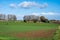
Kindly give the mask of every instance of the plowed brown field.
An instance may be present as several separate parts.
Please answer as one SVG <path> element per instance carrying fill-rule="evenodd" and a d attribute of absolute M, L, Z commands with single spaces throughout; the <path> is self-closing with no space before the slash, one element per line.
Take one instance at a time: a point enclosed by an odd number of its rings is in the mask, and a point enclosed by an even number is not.
<path fill-rule="evenodd" d="M 38 31 L 34 31 L 24 32 L 18 32 L 16 33 L 17 32 L 8 33 L 10 36 L 19 38 L 22 37 L 52 37 L 56 30 L 36 30 Z"/>

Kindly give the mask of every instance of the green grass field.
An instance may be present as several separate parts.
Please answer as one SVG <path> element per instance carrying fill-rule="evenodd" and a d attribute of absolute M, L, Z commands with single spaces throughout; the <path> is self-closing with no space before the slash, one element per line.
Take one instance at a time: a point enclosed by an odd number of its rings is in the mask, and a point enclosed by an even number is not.
<path fill-rule="evenodd" d="M 20 32 L 24 32 L 22 33 L 26 32 L 31 31 L 43 30 L 47 30 L 47 31 L 51 29 L 58 29 L 56 28 L 60 25 L 56 24 L 50 23 L 25 23 L 21 21 L 15 22 L 11 21 L 9 22 L 0 22 L 0 39 L 7 40 L 5 39 L 10 40 L 14 40 L 12 39 L 16 40 L 14 39 L 21 40 L 33 40 L 31 39 L 33 38 L 19 38 L 17 39 L 16 37 L 12 37 L 8 34 L 11 32 L 17 32 L 15 33 Z M 45 38 L 39 37 L 40 38 L 36 37 L 34 38 L 33 39 L 34 40 L 51 40 L 52 36 L 51 38 L 47 37 L 49 38 Z"/>

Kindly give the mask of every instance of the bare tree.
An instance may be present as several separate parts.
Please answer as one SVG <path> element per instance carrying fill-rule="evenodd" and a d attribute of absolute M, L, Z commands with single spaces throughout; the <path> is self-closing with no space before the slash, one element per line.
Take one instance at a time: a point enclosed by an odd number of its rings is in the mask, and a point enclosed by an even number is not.
<path fill-rule="evenodd" d="M 14 21 L 16 20 L 16 16 L 11 14 L 8 14 L 7 16 L 9 21 L 10 20 L 11 22 L 11 20 Z"/>
<path fill-rule="evenodd" d="M 29 16 L 25 16 L 23 17 L 24 21 L 25 22 L 29 21 Z"/>
<path fill-rule="evenodd" d="M 29 21 L 33 21 L 35 23 L 38 21 L 40 21 L 40 17 L 39 16 L 31 15 L 27 15 L 23 17 L 24 21 L 25 22 Z"/>
<path fill-rule="evenodd" d="M 4 14 L 0 14 L 0 20 L 5 20 L 5 15 Z"/>

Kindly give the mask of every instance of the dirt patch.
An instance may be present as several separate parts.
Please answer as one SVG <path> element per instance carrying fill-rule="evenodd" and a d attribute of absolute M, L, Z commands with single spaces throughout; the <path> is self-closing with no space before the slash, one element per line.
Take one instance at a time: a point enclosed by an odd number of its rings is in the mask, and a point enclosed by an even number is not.
<path fill-rule="evenodd" d="M 19 32 L 15 33 L 17 32 L 13 33 L 15 32 L 9 34 L 10 36 L 19 38 L 22 37 L 52 37 L 56 30 L 37 30 L 39 31 L 35 31 L 23 32 Z"/>

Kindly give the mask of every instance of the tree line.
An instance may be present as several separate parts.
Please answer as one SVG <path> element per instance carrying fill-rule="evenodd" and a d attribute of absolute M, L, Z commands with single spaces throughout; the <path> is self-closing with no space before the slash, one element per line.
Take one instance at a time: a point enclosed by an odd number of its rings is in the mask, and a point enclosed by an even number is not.
<path fill-rule="evenodd" d="M 49 23 L 50 22 L 60 24 L 60 20 L 49 20 L 43 16 L 30 15 L 24 15 L 23 20 L 25 23 L 30 22 L 34 22 L 34 23 L 38 22 L 42 22 Z M 4 20 L 9 21 L 16 21 L 17 19 L 16 15 L 8 14 L 9 15 L 1 14 L 0 15 L 0 22 L 1 20 L 6 21 Z"/>
<path fill-rule="evenodd" d="M 24 22 L 26 22 L 33 21 L 34 23 L 38 22 L 42 22 L 49 23 L 49 20 L 43 16 L 39 16 L 33 15 L 25 15 L 23 18 Z"/>
<path fill-rule="evenodd" d="M 0 20 L 14 20 L 12 21 L 17 20 L 16 15 L 8 14 L 9 15 L 1 14 L 0 15 Z"/>
<path fill-rule="evenodd" d="M 31 21 L 35 23 L 38 22 L 44 22 L 49 23 L 49 20 L 44 17 L 45 16 L 41 16 L 31 15 L 26 15 L 23 17 L 23 21 L 26 22 L 27 22 Z M 16 15 L 8 14 L 9 15 L 0 14 L 0 20 L 5 20 L 12 21 L 16 21 L 17 19 Z"/>

